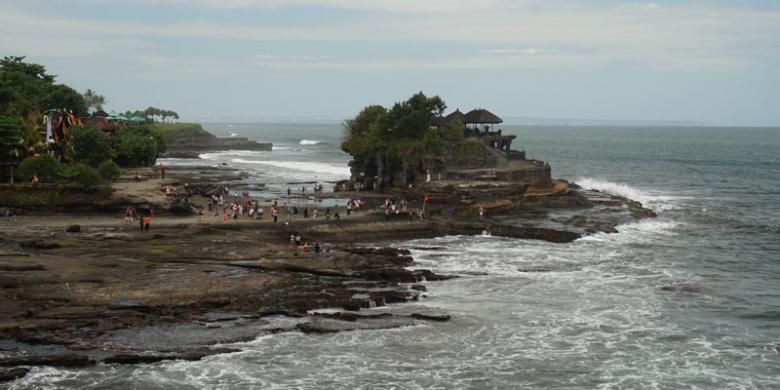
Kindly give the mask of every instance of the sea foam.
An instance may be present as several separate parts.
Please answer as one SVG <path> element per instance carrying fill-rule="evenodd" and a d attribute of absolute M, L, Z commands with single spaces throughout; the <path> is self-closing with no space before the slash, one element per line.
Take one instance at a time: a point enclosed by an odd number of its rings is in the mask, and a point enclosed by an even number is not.
<path fill-rule="evenodd" d="M 680 200 L 693 199 L 689 196 L 672 195 L 662 191 L 640 190 L 624 183 L 617 183 L 605 180 L 588 177 L 581 177 L 574 182 L 585 189 L 597 190 L 606 193 L 627 198 L 628 199 L 640 202 L 646 207 L 650 208 L 657 212 L 681 208 Z"/>

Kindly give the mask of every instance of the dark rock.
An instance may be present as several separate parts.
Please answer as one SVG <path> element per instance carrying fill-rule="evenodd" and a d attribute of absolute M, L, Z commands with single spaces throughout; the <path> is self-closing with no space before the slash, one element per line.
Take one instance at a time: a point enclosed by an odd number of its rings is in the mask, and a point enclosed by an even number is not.
<path fill-rule="evenodd" d="M 200 154 L 199 152 L 189 151 L 175 151 L 173 152 L 168 152 L 164 153 L 159 157 L 164 158 L 178 158 L 195 159 L 199 159 Z"/>
<path fill-rule="evenodd" d="M 81 228 L 80 225 L 76 224 L 74 225 L 70 225 L 66 230 L 66 232 L 73 233 L 79 233 L 81 232 Z"/>
<path fill-rule="evenodd" d="M 0 271 L 13 271 L 17 272 L 26 271 L 42 271 L 47 269 L 43 265 L 37 264 L 12 264 L 0 263 Z"/>
<path fill-rule="evenodd" d="M 445 314 L 430 314 L 416 313 L 412 313 L 409 317 L 417 319 L 430 321 L 445 322 L 450 320 L 452 316 Z"/>
<path fill-rule="evenodd" d="M 304 333 L 326 334 L 327 333 L 336 333 L 340 331 L 340 329 L 330 328 L 319 326 L 313 323 L 303 323 L 296 325 L 296 329 Z"/>
<path fill-rule="evenodd" d="M 42 249 L 55 249 L 60 248 L 59 244 L 42 240 L 29 240 L 31 241 L 26 241 L 19 243 L 23 248 Z"/>
<path fill-rule="evenodd" d="M 315 315 L 325 318 L 335 319 L 341 321 L 354 322 L 363 319 L 371 319 L 384 318 L 392 316 L 390 313 L 384 313 L 367 315 L 363 315 L 352 313 L 336 312 L 338 313 L 320 313 Z"/>
<path fill-rule="evenodd" d="M 364 306 L 358 301 L 350 301 L 342 306 L 343 310 L 354 311 L 356 312 L 361 310 L 360 309 L 368 306 Z"/>
<path fill-rule="evenodd" d="M 86 356 L 73 354 L 64 354 L 62 355 L 30 356 L 21 356 L 0 358 L 0 366 L 44 366 L 67 367 L 85 367 L 94 365 L 95 361 L 90 359 Z"/>
<path fill-rule="evenodd" d="M 569 219 L 561 222 L 564 224 L 573 226 L 578 227 L 586 228 L 587 231 L 593 233 L 593 232 L 616 233 L 618 232 L 614 224 L 606 222 L 598 221 L 582 215 L 578 215 Z"/>
<path fill-rule="evenodd" d="M 346 251 L 354 254 L 367 255 L 375 255 L 392 257 L 399 256 L 408 256 L 412 253 L 406 249 L 401 249 L 386 247 L 378 248 L 356 247 L 354 248 L 345 248 Z"/>
<path fill-rule="evenodd" d="M 218 354 L 239 352 L 240 350 L 236 349 L 224 348 L 212 349 L 203 348 L 194 350 L 181 352 L 157 354 L 118 354 L 104 359 L 102 363 L 111 364 L 133 365 L 138 364 L 153 364 L 161 361 L 176 360 L 197 361 L 207 356 Z"/>
<path fill-rule="evenodd" d="M 102 363 L 109 364 L 150 364 L 155 363 L 166 360 L 172 360 L 176 359 L 174 355 L 148 355 L 126 354 L 118 354 L 104 359 Z"/>
<path fill-rule="evenodd" d="M 0 369 L 0 382 L 12 381 L 23 377 L 29 372 L 29 368 L 18 367 L 7 369 Z"/>
<path fill-rule="evenodd" d="M 168 209 L 169 212 L 175 215 L 180 216 L 190 215 L 194 213 L 194 211 L 188 199 L 186 198 L 175 198 L 171 203 Z"/>

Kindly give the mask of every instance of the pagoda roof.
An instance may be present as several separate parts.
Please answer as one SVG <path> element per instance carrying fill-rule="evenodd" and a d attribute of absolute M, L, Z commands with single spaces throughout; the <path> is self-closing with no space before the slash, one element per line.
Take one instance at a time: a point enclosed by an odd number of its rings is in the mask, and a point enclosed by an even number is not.
<path fill-rule="evenodd" d="M 464 123 L 479 124 L 498 124 L 504 121 L 499 117 L 489 111 L 485 109 L 475 109 L 465 114 L 463 119 Z"/>

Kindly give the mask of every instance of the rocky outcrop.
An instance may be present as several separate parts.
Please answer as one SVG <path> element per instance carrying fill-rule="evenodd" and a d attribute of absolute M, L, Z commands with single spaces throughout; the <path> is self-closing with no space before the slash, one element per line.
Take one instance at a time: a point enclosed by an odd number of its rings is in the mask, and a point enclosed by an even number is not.
<path fill-rule="evenodd" d="M 166 353 L 127 354 L 119 354 L 103 359 L 103 363 L 110 364 L 115 364 L 126 365 L 149 364 L 171 360 L 198 361 L 208 356 L 220 354 L 240 352 L 238 349 L 226 348 L 209 349 L 207 348 L 201 348 L 189 351 Z"/>
<path fill-rule="evenodd" d="M 26 376 L 29 371 L 29 368 L 18 367 L 13 368 L 5 369 L 0 369 L 0 382 L 12 381 Z"/>
<path fill-rule="evenodd" d="M 60 355 L 50 355 L 20 356 L 0 358 L 0 366 L 10 367 L 19 366 L 50 366 L 72 368 L 86 367 L 95 365 L 95 361 L 86 356 L 74 354 L 64 354 Z"/>
<path fill-rule="evenodd" d="M 175 138 L 168 141 L 167 150 L 168 155 L 173 156 L 180 156 L 184 153 L 201 152 L 228 150 L 242 150 L 265 151 L 272 151 L 272 143 L 260 143 L 256 141 L 241 137 L 225 138 L 220 138 L 212 136 L 200 136 L 198 137 L 193 137 Z"/>

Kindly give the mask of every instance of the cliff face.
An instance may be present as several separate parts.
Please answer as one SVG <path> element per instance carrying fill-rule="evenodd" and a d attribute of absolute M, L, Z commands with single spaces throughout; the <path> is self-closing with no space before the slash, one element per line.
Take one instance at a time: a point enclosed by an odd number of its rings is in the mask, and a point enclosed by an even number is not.
<path fill-rule="evenodd" d="M 210 134 L 207 136 L 175 138 L 168 142 L 168 149 L 170 152 L 193 151 L 201 152 L 206 151 L 233 150 L 243 150 L 272 151 L 272 143 L 261 143 L 241 137 L 225 138 L 219 138 Z"/>
<path fill-rule="evenodd" d="M 163 124 L 159 125 L 165 136 L 169 155 L 175 156 L 209 151 L 232 150 L 270 151 L 272 148 L 272 143 L 261 143 L 242 137 L 219 138 L 203 129 L 200 124 L 179 123 L 181 124 Z"/>
<path fill-rule="evenodd" d="M 429 182 L 446 181 L 463 182 L 488 181 L 521 184 L 537 188 L 549 187 L 552 182 L 550 166 L 546 162 L 535 160 L 526 160 L 524 151 L 508 150 L 494 147 L 475 137 L 467 143 L 445 145 L 441 154 L 434 156 L 414 167 L 403 163 L 393 163 L 381 154 L 370 156 L 356 156 L 350 162 L 351 180 L 341 183 L 342 189 L 384 190 L 390 188 L 402 188 L 419 187 Z"/>

